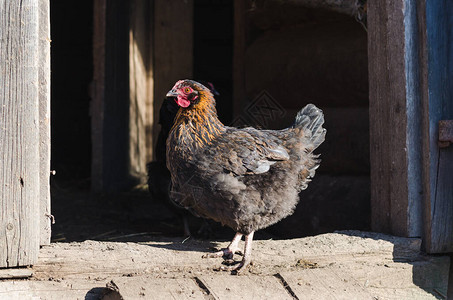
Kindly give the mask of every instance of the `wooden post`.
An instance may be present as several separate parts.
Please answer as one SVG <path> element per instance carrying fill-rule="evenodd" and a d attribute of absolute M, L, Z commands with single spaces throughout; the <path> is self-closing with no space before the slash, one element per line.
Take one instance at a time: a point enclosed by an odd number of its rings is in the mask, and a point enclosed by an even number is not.
<path fill-rule="evenodd" d="M 147 102 L 150 101 L 148 85 L 149 81 L 148 73 L 150 57 L 149 56 L 149 44 L 148 37 L 150 16 L 149 1 L 145 0 L 135 0 L 131 2 L 129 40 L 129 99 L 130 103 L 129 108 L 129 173 L 138 178 L 142 178 L 146 171 L 146 166 L 148 154 L 147 151 L 146 135 L 147 115 Z"/>
<path fill-rule="evenodd" d="M 174 0 L 176 1 L 154 0 L 154 37 L 153 46 L 154 55 L 153 62 L 154 72 L 154 97 L 153 136 L 153 146 L 157 142 L 157 138 L 160 127 L 157 121 L 159 118 L 159 111 L 166 94 L 179 79 L 191 79 L 193 75 L 193 0 Z"/>
<path fill-rule="evenodd" d="M 40 195 L 45 190 L 40 188 L 40 153 L 40 142 L 45 142 L 44 134 L 40 135 L 40 109 L 39 101 L 48 101 L 48 77 L 44 79 L 40 76 L 48 76 L 47 63 L 39 60 L 46 57 L 47 46 L 41 44 L 42 30 L 46 31 L 41 24 L 47 22 L 48 14 L 48 1 L 32 0 L 19 1 L 5 0 L 0 7 L 0 142 L 0 267 L 11 267 L 29 265 L 36 263 L 39 249 L 41 228 Z M 46 33 L 44 38 L 49 38 Z"/>
<path fill-rule="evenodd" d="M 106 29 L 106 6 L 107 0 L 93 1 L 93 81 L 91 89 L 91 95 L 92 99 L 90 108 L 91 118 L 92 157 L 91 170 L 91 189 L 95 192 L 103 192 L 103 154 L 104 150 L 103 135 L 103 125 L 104 117 L 103 108 L 105 84 L 105 65 L 106 37 L 105 33 Z"/>
<path fill-rule="evenodd" d="M 453 62 L 452 58 L 453 32 L 444 29 L 453 27 L 453 4 L 447 1 L 431 1 L 387 0 L 369 2 L 368 10 L 370 105 L 370 124 L 372 229 L 410 237 L 423 236 L 425 251 L 432 253 L 453 252 L 453 181 L 450 174 L 453 169 L 453 147 L 439 148 L 438 141 L 438 121 L 453 119 L 453 87 L 450 83 L 453 79 Z"/>
<path fill-rule="evenodd" d="M 149 99 L 148 90 L 148 70 L 149 56 L 148 25 L 150 1 L 146 0 L 125 1 L 113 0 L 94 1 L 94 39 L 93 43 L 94 73 L 92 112 L 92 191 L 97 192 L 111 192 L 124 191 L 146 180 L 146 127 L 147 121 L 146 106 Z"/>
<path fill-rule="evenodd" d="M 369 1 L 368 6 L 368 35 L 369 79 L 370 107 L 370 137 L 372 230 L 390 233 L 397 235 L 413 237 L 422 235 L 422 210 L 421 206 L 423 194 L 422 163 L 422 130 L 421 126 L 422 114 L 422 106 L 419 90 L 419 77 L 416 11 L 413 3 L 408 0 L 386 0 L 382 1 Z"/>

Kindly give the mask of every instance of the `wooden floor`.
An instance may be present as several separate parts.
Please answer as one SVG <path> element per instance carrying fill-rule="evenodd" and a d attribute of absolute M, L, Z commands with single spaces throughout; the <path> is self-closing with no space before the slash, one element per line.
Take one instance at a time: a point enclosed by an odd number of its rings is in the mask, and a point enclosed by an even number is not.
<path fill-rule="evenodd" d="M 146 242 L 113 242 L 87 241 L 80 243 L 55 243 L 41 249 L 39 261 L 32 269 L 10 270 L 0 270 L 0 277 L 26 276 L 27 272 L 33 275 L 27 279 L 10 279 L 0 280 L 0 299 L 239 299 L 446 299 L 450 259 L 445 256 L 427 256 L 420 253 L 420 240 L 393 237 L 380 234 L 351 231 L 340 232 L 290 240 L 258 240 L 253 243 L 253 265 L 242 275 L 233 275 L 220 269 L 222 258 L 201 258 L 204 253 L 226 246 L 228 242 L 214 243 L 204 241 L 161 238 Z"/>

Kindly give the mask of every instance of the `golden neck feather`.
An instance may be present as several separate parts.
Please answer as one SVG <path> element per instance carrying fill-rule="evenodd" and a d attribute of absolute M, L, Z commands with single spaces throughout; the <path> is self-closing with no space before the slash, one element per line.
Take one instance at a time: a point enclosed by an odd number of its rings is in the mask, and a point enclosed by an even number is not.
<path fill-rule="evenodd" d="M 180 141 L 184 141 L 185 144 L 189 142 L 194 147 L 202 147 L 207 144 L 208 144 L 217 136 L 223 132 L 225 128 L 218 118 L 215 106 L 215 101 L 212 94 L 208 91 L 200 91 L 199 94 L 200 100 L 195 104 L 188 108 L 180 108 L 176 116 L 173 128 Z"/>

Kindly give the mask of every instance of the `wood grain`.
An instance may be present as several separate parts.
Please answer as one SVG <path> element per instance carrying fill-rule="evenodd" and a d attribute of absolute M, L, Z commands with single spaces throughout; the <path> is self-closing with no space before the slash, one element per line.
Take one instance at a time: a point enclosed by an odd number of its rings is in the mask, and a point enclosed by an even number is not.
<path fill-rule="evenodd" d="M 133 0 L 131 4 L 130 12 L 129 51 L 129 99 L 130 103 L 129 108 L 129 170 L 131 176 L 144 179 L 146 175 L 146 165 L 148 157 L 146 139 L 146 127 L 148 122 L 146 108 L 148 107 L 147 102 L 153 99 L 148 95 L 149 91 L 148 87 L 149 79 L 148 75 L 149 53 L 148 33 L 149 28 L 148 21 L 149 17 L 148 0 Z"/>
<path fill-rule="evenodd" d="M 407 134 L 405 65 L 403 0 L 393 1 L 373 1 L 369 3 L 368 28 L 369 82 L 370 104 L 370 148 L 371 170 L 371 185 L 372 229 L 381 232 L 387 232 L 402 236 L 408 236 L 408 160 L 406 152 L 406 142 Z"/>
<path fill-rule="evenodd" d="M 39 183 L 40 171 L 39 148 L 40 142 L 39 119 L 39 72 L 40 44 L 39 40 L 40 18 L 40 9 L 43 3 L 37 0 L 18 1 L 2 1 L 0 7 L 0 77 L 0 173 L 0 267 L 9 267 L 29 265 L 33 264 L 37 261 L 40 238 L 40 204 L 39 200 L 40 192 Z"/>
<path fill-rule="evenodd" d="M 41 249 L 38 262 L 33 268 L 33 280 L 16 280 L 0 281 L 0 298 L 36 299 L 99 299 L 94 296 L 113 281 L 121 295 L 126 299 L 152 299 L 162 297 L 181 299 L 189 298 L 196 299 L 292 299 L 289 289 L 300 299 L 369 299 L 415 299 L 434 299 L 441 294 L 447 294 L 449 256 L 419 255 L 420 239 L 402 238 L 369 232 L 346 231 L 290 240 L 254 240 L 253 265 L 242 276 L 233 276 L 228 272 L 218 271 L 222 259 L 206 259 L 201 256 L 213 247 L 226 247 L 228 242 L 214 243 L 191 239 L 181 243 L 182 238 L 155 238 L 151 241 L 138 243 L 87 241 L 80 243 L 54 243 Z M 275 274 L 280 274 L 284 281 L 280 280 Z"/>
<path fill-rule="evenodd" d="M 93 99 L 91 108 L 92 126 L 92 182 L 91 187 L 94 192 L 105 192 L 109 193 L 127 190 L 145 181 L 147 156 L 146 141 L 146 129 L 148 118 L 146 111 L 148 101 L 153 101 L 149 98 L 148 75 L 149 65 L 149 37 L 148 33 L 149 6 L 150 2 L 146 0 L 136 0 L 131 2 L 119 1 L 95 1 L 94 6 L 94 25 L 93 46 L 94 74 L 92 91 Z"/>
<path fill-rule="evenodd" d="M 39 185 L 40 189 L 40 245 L 49 245 L 51 237 L 51 212 L 50 185 L 49 181 L 50 173 L 50 85 L 50 44 L 51 40 L 50 35 L 50 4 L 48 0 L 39 0 L 39 57 L 38 61 L 39 83 L 39 135 L 40 141 L 39 145 L 40 161 L 40 181 Z"/>

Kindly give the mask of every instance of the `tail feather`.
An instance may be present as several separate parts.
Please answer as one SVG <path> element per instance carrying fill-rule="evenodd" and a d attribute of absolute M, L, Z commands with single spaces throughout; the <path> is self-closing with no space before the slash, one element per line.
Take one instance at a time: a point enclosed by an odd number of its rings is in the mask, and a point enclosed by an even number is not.
<path fill-rule="evenodd" d="M 309 135 L 309 139 L 313 145 L 312 151 L 318 147 L 325 139 L 326 131 L 322 126 L 324 123 L 324 116 L 322 110 L 318 108 L 312 104 L 307 104 L 303 109 L 299 111 L 296 117 L 293 127 L 297 127 L 302 128 L 305 134 Z"/>

